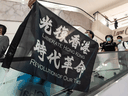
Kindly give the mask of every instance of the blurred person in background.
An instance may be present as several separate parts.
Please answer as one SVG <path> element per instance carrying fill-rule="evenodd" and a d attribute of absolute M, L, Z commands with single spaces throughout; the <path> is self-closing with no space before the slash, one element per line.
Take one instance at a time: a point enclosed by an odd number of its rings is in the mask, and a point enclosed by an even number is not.
<path fill-rule="evenodd" d="M 116 30 L 118 26 L 118 24 L 117 19 L 115 17 L 114 22 L 114 26 Z"/>
<path fill-rule="evenodd" d="M 9 45 L 9 40 L 8 36 L 5 36 L 5 34 L 7 29 L 5 25 L 0 24 L 0 58 L 3 57 Z"/>

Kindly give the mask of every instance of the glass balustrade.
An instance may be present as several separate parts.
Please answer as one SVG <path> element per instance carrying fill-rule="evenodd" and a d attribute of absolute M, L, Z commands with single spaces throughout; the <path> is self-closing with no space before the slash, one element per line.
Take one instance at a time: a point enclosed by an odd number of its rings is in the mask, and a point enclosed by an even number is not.
<path fill-rule="evenodd" d="M 3 96 L 3 95 L 6 96 L 65 96 L 66 94 L 65 90 L 64 92 L 58 95 L 56 95 L 57 92 L 61 92 L 63 88 L 47 81 L 45 81 L 37 77 L 12 69 L 12 68 L 8 70 L 1 67 L 0 68 L 0 95 Z M 89 94 L 108 83 L 111 84 L 123 76 L 124 76 L 124 73 L 127 74 L 128 64 L 128 52 L 126 52 L 122 51 L 122 52 L 102 52 L 97 54 L 97 55 L 93 69 L 89 91 L 88 93 L 85 93 L 74 90 L 72 94 L 69 96 L 74 96 L 75 93 L 75 96 L 91 96 Z"/>

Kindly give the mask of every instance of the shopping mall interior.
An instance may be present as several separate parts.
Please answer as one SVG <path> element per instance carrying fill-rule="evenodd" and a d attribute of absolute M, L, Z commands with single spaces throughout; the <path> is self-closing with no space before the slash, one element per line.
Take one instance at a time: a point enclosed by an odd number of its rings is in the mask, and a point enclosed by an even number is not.
<path fill-rule="evenodd" d="M 6 25 L 7 29 L 6 36 L 10 37 L 9 38 L 9 42 L 10 46 L 8 48 L 5 53 L 5 56 L 0 59 L 1 64 L 0 71 L 0 96 L 128 96 L 127 86 L 128 86 L 128 68 L 127 62 L 128 58 L 127 51 L 101 52 L 101 49 L 98 50 L 96 57 L 94 61 L 94 65 L 91 72 L 88 88 L 80 87 L 76 88 L 77 84 L 72 82 L 72 78 L 60 75 L 64 81 L 70 81 L 71 84 L 63 82 L 62 87 L 60 83 L 54 83 L 50 81 L 47 76 L 45 80 L 42 78 L 46 77 L 41 75 L 51 74 L 43 70 L 44 74 L 40 73 L 38 66 L 37 69 L 32 68 L 34 70 L 32 74 L 27 71 L 26 72 L 20 71 L 26 68 L 22 66 L 19 71 L 12 66 L 16 63 L 21 61 L 24 63 L 26 59 L 23 61 L 23 56 L 27 55 L 19 55 L 18 58 L 22 57 L 21 59 L 16 59 L 14 54 L 13 60 L 10 69 L 1 66 L 5 60 L 10 61 L 10 56 L 5 59 L 7 52 L 12 49 L 11 43 L 12 45 L 15 43 L 12 43 L 17 35 L 16 34 L 25 20 L 28 20 L 24 18 L 26 18 L 31 11 L 31 15 L 32 14 L 31 10 L 35 8 L 33 2 L 31 5 L 31 9 L 29 3 L 32 1 L 37 2 L 45 8 L 47 9 L 58 18 L 58 17 L 65 22 L 69 26 L 71 26 L 72 30 L 77 30 L 80 34 L 85 35 L 86 30 L 90 30 L 94 33 L 94 37 L 92 41 L 97 43 L 99 48 L 101 47 L 100 44 L 106 41 L 105 36 L 108 35 L 113 35 L 113 42 L 118 43 L 117 36 L 122 36 L 124 41 L 128 41 L 128 0 L 36 0 L 0 0 L 0 24 Z M 115 28 L 115 23 L 114 19 L 116 19 L 119 27 Z M 32 64 L 36 67 L 34 59 L 31 59 Z M 66 86 L 64 84 L 68 84 L 76 87 L 72 87 Z M 83 85 L 87 82 L 85 77 L 84 83 L 77 86 Z M 16 50 L 21 46 L 25 47 L 18 44 Z M 61 82 L 58 80 L 59 76 L 58 75 L 56 82 Z M 73 55 L 74 50 L 70 51 Z M 79 88 L 82 89 L 85 91 L 80 91 Z M 44 53 L 40 53 L 43 57 Z M 29 70 L 29 65 L 27 68 L 26 70 Z M 55 68 L 54 71 L 58 72 Z M 38 71 L 36 74 L 35 71 L 36 70 Z M 34 26 L 35 21 L 32 25 Z M 27 37 L 25 41 L 27 42 Z M 28 43 L 24 43 L 26 44 L 26 47 Z M 59 47 L 61 48 L 60 43 Z M 33 18 L 33 16 L 29 16 Z M 28 24 L 25 26 L 29 26 Z M 30 52 L 29 55 L 26 56 L 30 56 Z M 88 91 L 85 90 L 88 89 Z M 42 21 L 43 23 L 43 18 Z M 24 29 L 25 30 L 28 28 Z M 31 36 L 26 36 L 29 37 Z"/>

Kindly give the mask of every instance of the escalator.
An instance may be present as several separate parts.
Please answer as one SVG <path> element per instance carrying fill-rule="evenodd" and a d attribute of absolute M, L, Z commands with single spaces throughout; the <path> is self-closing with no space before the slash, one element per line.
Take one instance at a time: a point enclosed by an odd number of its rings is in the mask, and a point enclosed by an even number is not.
<path fill-rule="evenodd" d="M 97 94 L 103 90 L 111 86 L 118 80 L 127 74 L 128 72 L 127 68 L 128 64 L 127 59 L 128 61 L 128 56 L 127 52 L 106 52 L 102 53 L 98 53 L 96 58 L 94 66 L 90 85 L 89 92 L 86 93 L 74 90 L 71 93 L 70 91 L 72 90 L 67 90 L 64 88 L 59 86 L 43 80 L 39 78 L 22 72 L 14 70 L 15 69 L 10 68 L 9 71 L 1 67 L 0 68 L 0 95 L 3 96 L 103 96 L 101 95 L 95 95 Z M 66 94 L 70 92 L 70 95 Z M 113 90 L 113 92 L 115 91 L 117 90 Z"/>
<path fill-rule="evenodd" d="M 45 81 L 42 79 L 32 75 L 15 70 L 11 68 L 9 70 L 5 68 L 1 67 L 0 68 L 0 96 L 94 96 L 96 95 L 103 90 L 114 83 L 114 82 L 118 80 L 124 76 L 128 73 L 127 68 L 128 64 L 127 63 L 127 59 L 128 57 L 127 52 L 106 52 L 102 53 L 98 53 L 96 58 L 92 74 L 91 79 L 90 88 L 89 86 L 89 91 L 85 93 L 86 92 L 82 92 L 74 90 L 69 90 L 62 87 L 49 82 L 50 81 Z M 21 50 L 22 54 L 18 54 L 20 55 L 22 55 L 24 54 Z M 30 43 L 25 43 L 28 48 L 27 44 L 29 44 Z M 20 46 L 21 48 L 25 46 Z M 32 39 L 29 40 L 33 40 L 33 37 Z M 61 9 L 60 12 L 62 12 Z M 68 21 L 67 21 L 68 23 L 70 22 Z M 30 35 L 25 35 L 28 36 Z M 23 68 L 25 69 L 24 66 Z M 59 14 L 60 16 L 60 13 Z"/>

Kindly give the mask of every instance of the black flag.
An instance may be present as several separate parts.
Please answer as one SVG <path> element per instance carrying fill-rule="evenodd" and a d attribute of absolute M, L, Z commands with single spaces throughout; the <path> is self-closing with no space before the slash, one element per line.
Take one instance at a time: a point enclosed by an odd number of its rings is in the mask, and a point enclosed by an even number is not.
<path fill-rule="evenodd" d="M 98 49 L 98 43 L 94 41 L 80 32 L 76 29 L 60 18 L 43 6 L 39 3 L 35 2 L 32 9 L 29 13 L 28 15 L 20 26 L 10 46 L 5 58 L 4 62 L 2 66 L 6 68 L 12 68 L 41 78 L 49 81 L 65 88 L 77 90 L 85 92 L 87 92 L 89 88 L 91 75 L 96 56 Z M 20 61 L 17 61 L 13 62 L 13 58 L 17 58 L 20 57 Z"/>

